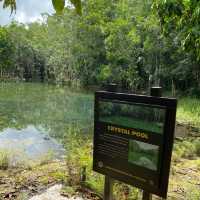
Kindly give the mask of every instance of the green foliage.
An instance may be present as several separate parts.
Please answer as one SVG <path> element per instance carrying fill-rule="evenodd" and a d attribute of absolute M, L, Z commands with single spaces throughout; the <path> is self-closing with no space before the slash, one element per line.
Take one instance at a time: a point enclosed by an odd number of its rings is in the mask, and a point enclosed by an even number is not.
<path fill-rule="evenodd" d="M 82 13 L 82 7 L 81 0 L 70 0 L 70 1 L 75 7 L 78 14 L 81 15 Z"/>
<path fill-rule="evenodd" d="M 62 14 L 63 11 L 65 6 L 65 0 L 52 0 L 52 5 L 53 3 L 54 8 L 58 14 Z M 3 8 L 10 8 L 11 10 L 11 14 L 12 14 L 14 10 L 15 12 L 17 8 L 16 1 L 17 0 L 0 0 L 0 2 L 3 2 Z M 70 2 L 74 5 L 76 10 L 79 15 L 81 15 L 82 8 L 80 7 L 82 7 L 81 0 L 70 0 Z"/>
<path fill-rule="evenodd" d="M 14 0 L 0 0 L 0 2 L 3 2 L 3 8 L 7 8 L 10 7 L 11 11 L 11 13 L 16 10 L 16 1 Z"/>
<path fill-rule="evenodd" d="M 174 146 L 173 159 L 174 161 L 178 161 L 182 158 L 194 158 L 199 157 L 200 153 L 200 143 L 199 139 L 189 139 L 189 137 L 187 141 L 185 140 L 181 142 L 176 142 Z"/>
<path fill-rule="evenodd" d="M 5 28 L 0 27 L 0 61 L 1 75 L 2 77 L 3 72 L 6 71 L 10 71 L 10 69 L 14 63 L 13 54 L 14 56 L 14 45 L 11 40 L 11 37 L 7 29 Z"/>
<path fill-rule="evenodd" d="M 177 118 L 179 122 L 187 123 L 192 125 L 198 127 L 200 126 L 200 100 L 197 98 L 193 98 L 185 97 L 183 98 L 179 98 L 178 105 L 177 114 Z"/>
<path fill-rule="evenodd" d="M 64 141 L 68 154 L 67 152 L 66 162 L 68 178 L 68 184 L 71 186 L 76 186 L 80 184 L 81 169 L 86 166 L 86 184 L 95 190 L 99 192 L 102 192 L 103 188 L 103 176 L 101 176 L 92 171 L 92 143 L 91 136 L 87 134 L 88 135 L 81 135 L 79 130 L 78 129 L 73 127 L 69 127 L 68 131 L 67 131 L 63 141 Z"/>
<path fill-rule="evenodd" d="M 74 189 L 72 188 L 76 188 L 78 185 L 83 184 L 102 196 L 103 192 L 104 182 L 104 176 L 99 174 L 99 173 L 94 172 L 92 168 L 92 139 L 91 135 L 86 135 L 76 128 L 70 127 L 69 128 L 64 138 L 64 142 L 66 146 L 67 152 L 66 162 L 68 178 L 68 183 L 66 183 L 70 186 L 65 187 L 63 191 L 64 194 L 69 191 L 69 193 L 74 193 Z M 114 185 L 114 193 L 115 199 L 119 199 L 122 200 L 126 199 L 127 194 L 127 190 L 129 191 L 128 194 L 128 198 L 131 199 L 135 199 L 139 197 L 139 190 L 132 187 L 116 181 Z M 81 171 L 82 167 L 86 167 L 86 181 L 85 183 L 81 183 L 80 179 Z"/>
<path fill-rule="evenodd" d="M 105 84 L 107 83 L 108 84 L 111 79 L 112 75 L 111 67 L 108 65 L 102 65 L 100 71 L 98 78 L 99 81 Z"/>
<path fill-rule="evenodd" d="M 73 196 L 77 193 L 76 192 L 74 188 L 69 186 L 64 186 L 61 191 L 61 194 L 67 196 Z"/>
<path fill-rule="evenodd" d="M 45 155 L 44 155 L 39 158 L 39 161 L 40 165 L 45 165 L 49 163 L 53 160 L 54 156 L 54 152 L 52 151 L 47 152 Z"/>
<path fill-rule="evenodd" d="M 193 186 L 190 185 L 188 189 L 188 192 L 186 194 L 186 199 L 189 200 L 199 200 L 200 198 L 200 193 L 199 189 L 198 191 L 196 187 L 192 185 Z"/>
<path fill-rule="evenodd" d="M 198 140 L 194 142 L 195 150 L 196 155 L 199 156 L 200 156 L 200 141 Z"/>
<path fill-rule="evenodd" d="M 71 0 L 71 2 L 82 16 L 76 15 L 72 6 L 65 7 L 63 11 L 63 0 L 54 0 L 53 3 L 58 13 L 62 13 L 62 15 L 53 15 L 43 14 L 44 24 L 32 23 L 26 25 L 14 23 L 4 29 L 7 33 L 6 45 L 8 50 L 11 46 L 12 52 L 1 59 L 3 72 L 1 76 L 3 80 L 7 78 L 18 80 L 51 82 L 59 85 L 64 84 L 76 86 L 101 85 L 107 84 L 111 82 L 115 82 L 123 89 L 134 91 L 141 90 L 145 90 L 152 85 L 162 85 L 164 89 L 171 90 L 174 95 L 178 89 L 186 93 L 193 94 L 200 96 L 200 71 L 198 58 L 199 44 L 199 28 L 198 11 L 199 3 L 188 1 L 161 1 L 157 0 L 153 1 L 157 14 L 152 12 L 152 1 L 144 1 L 143 4 L 138 0 L 109 1 L 105 0 L 89 0 L 82 2 L 79 0 Z M 190 23 L 188 15 L 195 16 Z"/>
<path fill-rule="evenodd" d="M 156 9 L 158 13 L 163 30 L 164 34 L 169 34 L 172 30 L 174 28 L 178 31 L 182 41 L 181 42 L 183 47 L 187 52 L 191 52 L 197 60 L 200 60 L 200 2 L 195 0 L 180 0 L 176 1 L 170 0 L 162 1 L 164 0 L 155 0 L 154 2 L 154 6 Z"/>
<path fill-rule="evenodd" d="M 52 5 L 53 3 L 54 8 L 58 14 L 62 14 L 62 12 L 65 6 L 65 0 L 52 0 Z"/>
<path fill-rule="evenodd" d="M 9 165 L 9 153 L 7 151 L 1 150 L 0 153 L 0 170 L 4 170 L 8 169 Z"/>
<path fill-rule="evenodd" d="M 132 187 L 129 185 L 124 184 L 120 182 L 117 182 L 117 180 L 114 184 L 113 190 L 114 196 L 116 200 L 124 200 L 129 199 L 127 200 L 136 199 L 134 200 L 138 199 L 141 199 L 142 197 L 141 193 L 138 188 Z"/>

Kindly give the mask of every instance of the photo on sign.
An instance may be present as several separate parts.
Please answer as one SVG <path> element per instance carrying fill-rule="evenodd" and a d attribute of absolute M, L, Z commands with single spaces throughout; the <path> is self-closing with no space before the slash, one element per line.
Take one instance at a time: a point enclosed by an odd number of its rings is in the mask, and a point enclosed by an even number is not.
<path fill-rule="evenodd" d="M 165 109 L 155 107 L 151 107 L 143 104 L 128 104 L 117 102 L 100 101 L 99 104 L 99 120 L 103 122 L 109 123 L 121 126 L 149 131 L 156 133 L 161 134 L 163 133 L 165 117 Z"/>
<path fill-rule="evenodd" d="M 134 140 L 129 140 L 129 145 L 128 162 L 139 166 L 141 166 L 155 171 L 157 170 L 159 154 L 159 146 L 153 145 L 146 143 Z"/>

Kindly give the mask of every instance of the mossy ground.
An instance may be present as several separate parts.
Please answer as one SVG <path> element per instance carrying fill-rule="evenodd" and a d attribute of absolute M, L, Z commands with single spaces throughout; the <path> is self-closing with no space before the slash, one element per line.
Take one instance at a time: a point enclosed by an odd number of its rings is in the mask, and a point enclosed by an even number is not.
<path fill-rule="evenodd" d="M 57 183 L 63 183 L 64 187 L 63 188 L 62 193 L 69 196 L 75 194 L 76 191 L 87 193 L 93 199 L 101 199 L 103 188 L 104 177 L 92 171 L 91 163 L 92 161 L 91 155 L 92 151 L 92 146 L 91 142 L 84 140 L 84 144 L 82 144 L 82 151 L 75 148 L 73 154 L 64 161 L 55 161 L 27 168 L 15 168 L 4 170 L 0 170 L 0 199 L 21 200 L 26 200 L 27 198 L 44 190 L 48 187 Z M 184 140 L 175 144 L 172 161 L 168 196 L 168 200 L 200 200 L 200 157 L 195 153 L 194 149 L 188 148 L 188 154 L 180 154 L 178 150 L 184 141 Z M 141 199 L 141 191 L 130 186 L 117 182 L 114 184 L 114 195 L 116 200 Z M 86 181 L 84 184 L 84 188 L 80 180 L 81 170 L 81 166 L 87 166 L 86 177 Z M 83 142 L 79 140 L 76 144 Z M 192 154 L 195 156 L 187 156 Z M 192 140 L 191 144 L 195 142 Z M 176 157 L 178 153 L 179 157 Z M 155 195 L 154 199 L 157 199 Z"/>
<path fill-rule="evenodd" d="M 199 200 L 200 198 L 200 159 L 198 158 L 197 158 L 193 160 L 186 159 L 182 159 L 177 163 L 173 163 L 171 173 L 169 186 L 168 199 L 187 200 Z"/>
<path fill-rule="evenodd" d="M 42 165 L 35 166 L 32 168 L 12 168 L 5 170 L 0 170 L 0 199 L 21 200 L 25 199 L 29 196 L 33 195 L 39 192 L 40 192 L 49 186 L 54 184 L 58 182 L 64 182 L 67 177 L 65 163 L 59 162 L 61 161 L 55 161 L 57 162 L 53 162 Z"/>
<path fill-rule="evenodd" d="M 0 170 L 0 199 L 21 200 L 25 200 L 29 197 L 44 190 L 48 187 L 57 183 L 63 183 L 64 187 L 62 192 L 66 195 L 73 195 L 75 191 L 84 192 L 90 195 L 91 199 L 101 199 L 103 191 L 104 180 L 104 176 L 94 172 L 92 169 L 92 135 L 84 135 L 76 132 L 78 130 L 72 130 L 64 140 L 66 141 L 67 155 L 65 160 L 61 161 L 50 161 L 50 159 L 45 159 L 40 164 L 34 165 L 28 165 L 27 167 L 11 168 L 5 163 L 7 159 L 3 159 L 3 169 Z M 172 160 L 170 180 L 169 185 L 168 200 L 200 200 L 200 137 L 196 136 L 194 137 L 186 137 L 175 141 Z M 114 195 L 116 200 L 141 199 L 141 191 L 132 187 L 116 181 L 114 187 Z M 84 166 L 86 169 L 86 180 L 83 185 L 80 178 L 83 174 L 81 172 Z M 87 188 L 90 188 L 89 193 Z"/>

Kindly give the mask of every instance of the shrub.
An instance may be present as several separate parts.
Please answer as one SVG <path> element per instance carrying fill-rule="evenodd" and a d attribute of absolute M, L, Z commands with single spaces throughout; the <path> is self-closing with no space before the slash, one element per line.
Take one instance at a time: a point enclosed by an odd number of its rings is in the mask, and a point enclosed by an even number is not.
<path fill-rule="evenodd" d="M 184 123 L 190 124 L 196 127 L 199 127 L 200 125 L 200 100 L 196 98 L 191 98 L 191 97 L 189 98 L 180 98 L 178 102 L 177 116 L 177 120 L 181 122 L 186 122 Z"/>
<path fill-rule="evenodd" d="M 0 151 L 0 168 L 1 170 L 5 170 L 8 169 L 9 165 L 9 153 L 6 151 L 2 151 L 4 150 Z"/>
<path fill-rule="evenodd" d="M 97 173 L 93 171 L 92 166 L 92 139 L 91 135 L 82 134 L 79 130 L 74 129 L 69 129 L 69 131 L 66 135 L 65 141 L 66 145 L 67 153 L 66 159 L 67 165 L 68 181 L 68 185 L 72 186 L 73 187 L 77 187 L 77 185 L 79 185 L 83 184 L 88 187 L 94 191 L 98 194 L 102 194 L 103 193 L 104 181 L 104 176 Z M 131 199 L 137 199 L 139 195 L 139 190 L 132 187 L 116 181 L 114 185 L 114 193 L 115 199 L 119 199 L 121 200 L 125 199 L 127 189 L 128 187 L 128 198 Z M 86 182 L 82 184 L 80 178 L 81 174 L 81 169 L 83 169 L 83 167 L 86 167 Z"/>
<path fill-rule="evenodd" d="M 200 198 L 200 191 L 198 187 L 194 186 L 188 186 L 188 192 L 186 194 L 186 200 L 199 200 Z"/>
<path fill-rule="evenodd" d="M 195 144 L 196 154 L 198 156 L 200 156 L 200 140 L 196 140 L 194 144 Z"/>
<path fill-rule="evenodd" d="M 174 161 L 178 161 L 181 158 L 195 158 L 196 156 L 200 156 L 200 140 L 198 139 L 188 139 L 187 141 L 177 142 L 175 143 L 174 148 L 173 155 L 173 159 Z"/>
<path fill-rule="evenodd" d="M 54 152 L 51 150 L 49 150 L 46 154 L 41 157 L 40 156 L 39 163 L 40 165 L 44 165 L 50 163 L 54 157 Z"/>

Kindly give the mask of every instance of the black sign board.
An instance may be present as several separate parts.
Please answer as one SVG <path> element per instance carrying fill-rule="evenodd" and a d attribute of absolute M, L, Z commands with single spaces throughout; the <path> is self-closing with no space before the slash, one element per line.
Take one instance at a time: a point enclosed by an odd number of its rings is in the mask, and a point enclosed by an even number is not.
<path fill-rule="evenodd" d="M 93 169 L 98 172 L 139 188 L 151 193 L 158 195 L 165 198 L 167 193 L 171 156 L 173 143 L 177 103 L 176 99 L 129 94 L 101 91 L 95 92 L 95 111 L 94 134 L 94 144 L 93 165 Z"/>

